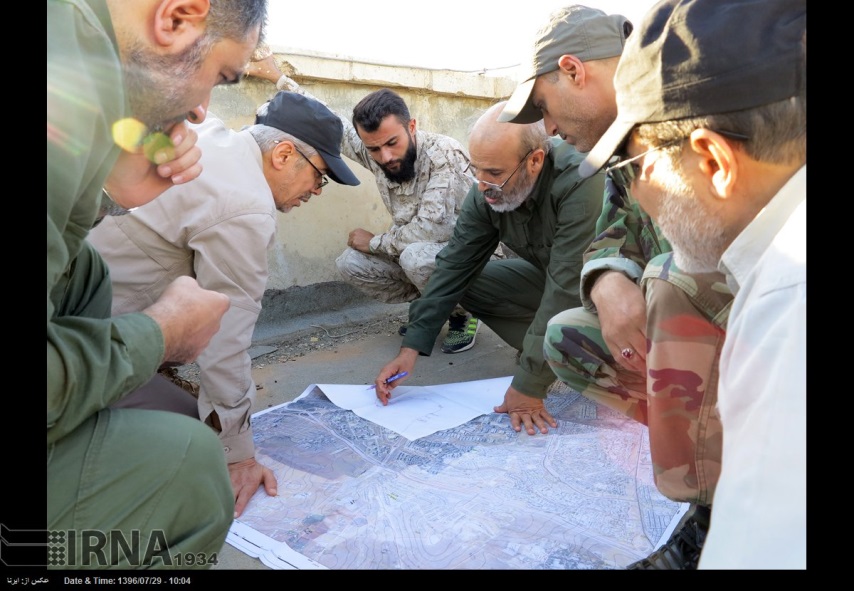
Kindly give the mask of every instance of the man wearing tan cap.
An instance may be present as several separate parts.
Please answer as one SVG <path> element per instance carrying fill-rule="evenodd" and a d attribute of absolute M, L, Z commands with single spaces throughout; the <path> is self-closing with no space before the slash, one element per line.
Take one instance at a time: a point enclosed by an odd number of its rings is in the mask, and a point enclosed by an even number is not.
<path fill-rule="evenodd" d="M 165 285 L 178 276 L 193 276 L 202 287 L 227 295 L 232 303 L 222 319 L 221 327 L 197 360 L 200 371 L 198 401 L 160 375 L 120 402 L 115 408 L 165 408 L 203 419 L 218 435 L 223 448 L 235 498 L 234 514 L 237 518 L 262 483 L 267 493 L 275 496 L 278 487 L 272 471 L 256 462 L 250 416 L 254 411 L 256 387 L 251 374 L 250 347 L 268 277 L 268 250 L 275 241 L 276 211 L 286 213 L 320 194 L 329 177 L 337 183 L 353 186 L 360 183 L 341 157 L 339 149 L 343 129 L 338 117 L 317 101 L 294 93 L 281 92 L 258 109 L 255 124 L 237 133 L 211 114 L 204 123 L 193 128 L 198 135 L 204 170 L 194 183 L 170 188 L 164 197 L 120 217 L 108 216 L 88 237 L 110 267 L 113 294 L 112 311 L 115 315 L 141 310 L 158 298 Z"/>
<path fill-rule="evenodd" d="M 722 468 L 716 487 L 714 510 L 699 565 L 702 569 L 806 569 L 807 563 L 806 469 L 806 0 L 667 0 L 652 7 L 627 45 L 614 80 L 619 115 L 582 165 L 589 174 L 604 167 L 613 181 L 630 189 L 640 204 L 654 217 L 673 244 L 676 263 L 696 273 L 722 271 L 735 294 L 720 361 L 718 407 L 723 428 Z"/>
<path fill-rule="evenodd" d="M 633 569 L 695 569 L 707 529 L 721 461 L 721 426 L 717 410 L 717 366 L 732 298 L 722 272 L 684 273 L 674 264 L 671 246 L 649 215 L 631 197 L 627 189 L 608 179 L 596 237 L 586 253 L 580 288 L 582 307 L 567 310 L 550 319 L 544 344 L 545 357 L 558 378 L 591 399 L 615 409 L 648 426 L 656 487 L 670 499 L 692 505 L 668 542 L 647 558 L 629 566 Z M 543 117 L 548 133 L 558 134 L 581 151 L 589 152 L 618 116 L 613 77 L 632 26 L 625 17 L 578 5 L 557 10 L 536 34 L 527 80 L 518 86 L 501 118 L 521 124 Z M 554 423 L 544 408 L 522 417 L 524 424 Z"/>

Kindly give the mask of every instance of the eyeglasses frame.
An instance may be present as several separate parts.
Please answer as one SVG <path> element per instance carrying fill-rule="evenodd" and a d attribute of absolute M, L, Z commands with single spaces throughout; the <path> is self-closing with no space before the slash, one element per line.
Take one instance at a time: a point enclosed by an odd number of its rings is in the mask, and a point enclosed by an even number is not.
<path fill-rule="evenodd" d="M 688 136 L 669 141 L 645 151 L 644 152 L 626 160 L 619 160 L 614 164 L 604 169 L 605 174 L 612 179 L 615 184 L 625 190 L 629 190 L 630 186 L 636 178 L 634 168 L 628 165 L 642 158 L 652 152 L 670 147 L 686 140 Z M 750 140 L 749 136 L 735 132 L 731 132 L 723 130 L 710 130 L 732 139 L 743 141 Z"/>
<path fill-rule="evenodd" d="M 497 184 L 486 181 L 479 179 L 475 176 L 477 182 L 486 185 L 491 189 L 499 192 L 503 192 L 503 188 L 507 183 L 520 168 L 534 150 L 532 147 L 525 155 L 510 174 L 501 184 Z"/>
<path fill-rule="evenodd" d="M 294 149 L 310 164 L 312 168 L 316 171 L 320 178 L 319 183 L 315 188 L 318 189 L 322 188 L 328 184 L 329 180 L 327 176 L 319 170 L 301 150 L 294 145 Z"/>

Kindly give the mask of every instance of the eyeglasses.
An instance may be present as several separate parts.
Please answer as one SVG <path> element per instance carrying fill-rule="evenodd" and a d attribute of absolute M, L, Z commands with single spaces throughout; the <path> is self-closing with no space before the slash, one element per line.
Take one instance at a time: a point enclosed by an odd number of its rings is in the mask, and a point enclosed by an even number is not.
<path fill-rule="evenodd" d="M 679 138 L 650 149 L 640 154 L 625 160 L 618 159 L 615 164 L 605 169 L 605 174 L 611 178 L 616 185 L 624 189 L 628 190 L 633 182 L 637 178 L 638 172 L 633 163 L 652 152 L 672 146 L 684 141 L 685 138 Z"/>
<path fill-rule="evenodd" d="M 501 184 L 497 184 L 477 179 L 477 182 L 486 185 L 490 189 L 501 192 L 506 184 L 519 169 L 533 151 L 533 149 L 530 149 L 506 179 Z M 477 173 L 477 169 L 469 164 L 469 167 L 476 176 Z"/>
<path fill-rule="evenodd" d="M 610 177 L 617 186 L 622 188 L 628 190 L 633 182 L 637 177 L 638 171 L 633 163 L 654 151 L 673 146 L 684 141 L 688 137 L 684 137 L 667 142 L 659 146 L 650 149 L 636 156 L 622 161 L 619 156 L 615 156 L 617 159 L 614 164 L 605 169 L 605 174 Z M 743 141 L 749 141 L 750 137 L 739 133 L 720 130 L 712 130 L 719 134 L 732 139 Z"/>
<path fill-rule="evenodd" d="M 319 177 L 319 183 L 316 187 L 317 189 L 321 188 L 325 186 L 329 183 L 329 179 L 310 161 L 311 160 L 294 145 L 294 148 L 311 166 L 317 173 Z"/>

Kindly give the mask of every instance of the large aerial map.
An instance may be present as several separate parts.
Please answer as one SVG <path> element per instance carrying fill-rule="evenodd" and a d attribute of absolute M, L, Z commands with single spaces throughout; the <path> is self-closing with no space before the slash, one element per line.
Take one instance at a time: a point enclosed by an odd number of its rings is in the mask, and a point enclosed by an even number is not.
<path fill-rule="evenodd" d="M 653 484 L 646 427 L 588 400 L 568 388 L 551 393 L 545 405 L 560 424 L 546 435 L 512 431 L 507 414 L 487 413 L 455 427 L 411 440 L 335 405 L 315 385 L 294 401 L 253 416 L 258 459 L 275 472 L 279 484 L 278 497 L 270 497 L 260 488 L 229 534 L 227 542 L 274 568 L 379 569 L 619 569 L 651 553 L 686 507 L 662 497 Z"/>

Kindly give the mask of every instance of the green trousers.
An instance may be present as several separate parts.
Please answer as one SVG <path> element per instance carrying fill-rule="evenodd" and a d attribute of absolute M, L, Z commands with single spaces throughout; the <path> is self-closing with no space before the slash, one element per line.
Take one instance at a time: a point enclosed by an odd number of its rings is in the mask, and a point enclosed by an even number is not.
<path fill-rule="evenodd" d="M 541 304 L 545 287 L 545 273 L 520 257 L 502 260 L 491 260 L 466 292 L 460 302 L 464 309 L 481 320 L 503 340 L 512 347 L 521 350 L 527 333 Z"/>
<path fill-rule="evenodd" d="M 49 532 L 48 567 L 57 569 L 146 568 L 205 568 L 215 564 L 233 518 L 234 498 L 222 445 L 212 430 L 201 422 L 172 411 L 102 408 L 73 431 L 47 448 L 47 528 Z M 61 313 L 74 311 L 80 315 L 109 314 L 111 303 L 109 276 L 99 256 L 90 248 L 83 250 L 72 274 L 65 282 Z"/>

